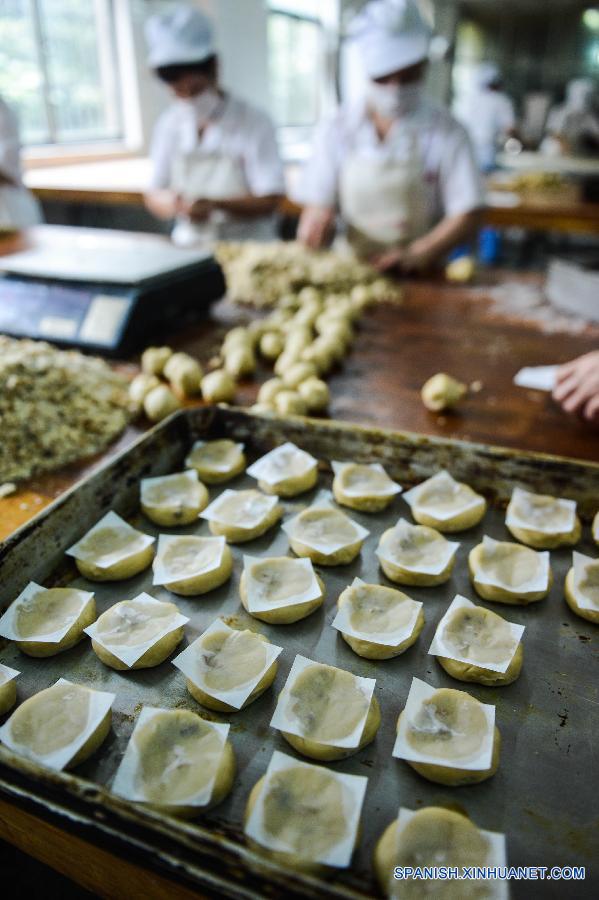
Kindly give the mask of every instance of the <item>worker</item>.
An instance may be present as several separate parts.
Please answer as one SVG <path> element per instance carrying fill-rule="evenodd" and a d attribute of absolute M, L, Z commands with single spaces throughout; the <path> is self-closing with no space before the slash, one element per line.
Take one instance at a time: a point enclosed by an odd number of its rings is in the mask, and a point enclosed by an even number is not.
<path fill-rule="evenodd" d="M 350 36 L 356 41 L 369 80 L 364 100 L 354 106 L 342 107 L 333 118 L 319 127 L 312 154 L 297 188 L 296 199 L 304 205 L 297 236 L 307 247 L 320 248 L 330 240 L 334 230 L 337 205 L 347 230 L 346 239 L 357 254 L 368 259 L 382 271 L 414 272 L 432 266 L 475 230 L 483 200 L 480 178 L 470 143 L 464 128 L 453 119 L 449 111 L 422 98 L 431 31 L 414 0 L 371 0 L 351 23 Z"/>
<path fill-rule="evenodd" d="M 159 79 L 167 85 L 175 101 L 162 114 L 155 127 L 151 149 L 152 172 L 151 188 L 146 197 L 146 206 L 158 218 L 176 221 L 172 240 L 182 244 L 211 241 L 219 238 L 266 237 L 274 235 L 273 214 L 284 191 L 284 178 L 273 125 L 267 115 L 224 91 L 219 84 L 219 65 L 212 23 L 199 9 L 177 4 L 172 9 L 151 17 L 145 25 L 149 51 L 148 63 Z"/>
<path fill-rule="evenodd" d="M 589 422 L 599 425 L 599 350 L 584 355 L 562 366 L 558 370 L 553 396 L 565 412 L 574 415 L 578 415 Z"/>
<path fill-rule="evenodd" d="M 23 186 L 20 158 L 20 144 L 17 118 L 5 101 L 0 96 L 0 230 L 12 230 L 25 228 L 39 223 L 42 219 L 39 204 L 30 192 Z"/>
<path fill-rule="evenodd" d="M 516 121 L 514 105 L 511 99 L 502 89 L 502 78 L 498 66 L 491 62 L 482 62 L 477 68 L 475 74 L 475 85 L 458 98 L 454 108 L 455 115 L 465 126 L 473 143 L 478 164 L 482 172 L 487 173 L 496 168 L 496 155 L 499 148 L 508 138 L 516 136 Z"/>
<path fill-rule="evenodd" d="M 567 87 L 565 102 L 552 110 L 549 115 L 546 129 L 547 133 L 542 148 L 546 152 L 550 152 L 583 156 L 599 156 L 599 89 L 592 78 L 578 78 L 570 81 Z"/>

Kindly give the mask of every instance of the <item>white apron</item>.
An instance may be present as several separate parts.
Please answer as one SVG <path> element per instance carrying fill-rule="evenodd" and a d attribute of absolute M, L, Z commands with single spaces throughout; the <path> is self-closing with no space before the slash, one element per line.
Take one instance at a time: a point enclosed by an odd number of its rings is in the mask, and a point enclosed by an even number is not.
<path fill-rule="evenodd" d="M 229 198 L 249 196 L 248 187 L 241 163 L 238 159 L 228 155 L 196 150 L 179 155 L 173 167 L 172 184 L 174 190 L 190 202 L 199 198 L 210 200 L 224 200 Z M 173 242 L 181 246 L 204 245 L 209 248 L 218 240 L 266 239 L 274 235 L 274 226 L 271 218 L 238 219 L 221 210 L 214 210 L 205 222 L 194 223 L 187 217 L 180 218 L 176 221 L 171 237 Z"/>
<path fill-rule="evenodd" d="M 36 225 L 42 222 L 41 208 L 35 197 L 24 186 L 9 185 L 3 184 L 0 188 L 0 230 L 17 230 Z"/>
<path fill-rule="evenodd" d="M 427 196 L 425 177 L 417 137 L 413 134 L 401 159 L 358 152 L 348 156 L 341 168 L 339 192 L 341 214 L 347 225 L 347 240 L 354 251 L 360 256 L 367 257 L 390 248 L 405 245 L 427 232 L 433 223 Z"/>

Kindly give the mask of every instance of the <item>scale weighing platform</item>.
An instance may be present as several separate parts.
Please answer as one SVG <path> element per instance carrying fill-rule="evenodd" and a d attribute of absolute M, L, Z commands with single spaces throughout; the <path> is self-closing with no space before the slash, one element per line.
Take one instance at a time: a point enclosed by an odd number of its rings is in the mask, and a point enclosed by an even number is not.
<path fill-rule="evenodd" d="M 125 356 L 146 344 L 150 339 L 165 336 L 204 316 L 211 302 L 225 294 L 225 284 L 222 271 L 210 251 L 178 248 L 163 236 L 115 231 L 54 226 L 39 226 L 25 233 L 21 248 L 0 257 L 0 333 L 20 338 L 29 337 L 111 356 Z"/>

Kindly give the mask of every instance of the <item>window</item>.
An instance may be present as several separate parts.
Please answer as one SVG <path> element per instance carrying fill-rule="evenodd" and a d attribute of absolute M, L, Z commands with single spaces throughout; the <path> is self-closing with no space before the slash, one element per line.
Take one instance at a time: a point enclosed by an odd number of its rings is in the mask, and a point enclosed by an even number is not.
<path fill-rule="evenodd" d="M 115 35 L 112 0 L 0 0 L 0 94 L 16 111 L 19 116 L 22 142 L 27 145 L 80 143 L 103 140 L 113 140 L 121 136 L 121 116 L 118 84 L 119 76 L 115 52 Z"/>
<path fill-rule="evenodd" d="M 278 127 L 295 128 L 315 125 L 320 115 L 320 103 L 325 64 L 323 32 L 315 0 L 271 0 L 268 19 L 269 75 L 273 117 Z"/>

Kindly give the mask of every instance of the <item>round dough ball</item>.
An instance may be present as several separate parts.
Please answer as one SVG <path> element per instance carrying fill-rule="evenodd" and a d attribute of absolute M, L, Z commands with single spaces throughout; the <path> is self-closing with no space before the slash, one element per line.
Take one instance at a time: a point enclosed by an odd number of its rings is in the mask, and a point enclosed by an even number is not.
<path fill-rule="evenodd" d="M 311 559 L 314 563 L 327 566 L 346 565 L 351 563 L 359 554 L 365 539 L 363 537 L 356 539 L 352 528 L 353 524 L 349 518 L 339 511 L 334 509 L 318 509 L 308 508 L 299 513 L 296 532 L 293 536 L 289 536 L 289 543 L 292 550 L 297 556 Z M 347 537 L 349 543 L 327 554 L 306 542 L 311 539 L 320 540 L 327 528 Z"/>
<path fill-rule="evenodd" d="M 160 380 L 154 375 L 142 372 L 135 376 L 129 385 L 129 396 L 136 407 L 141 407 L 148 393 L 153 389 L 160 386 Z"/>
<path fill-rule="evenodd" d="M 306 362 L 298 362 L 291 366 L 283 375 L 283 381 L 286 387 L 293 389 L 297 389 L 306 379 L 316 376 L 317 372 L 316 366 L 312 363 Z"/>
<path fill-rule="evenodd" d="M 264 404 L 272 404 L 277 396 L 285 387 L 283 380 L 279 378 L 273 378 L 264 382 L 259 389 L 257 397 L 258 402 Z"/>
<path fill-rule="evenodd" d="M 461 383 L 451 376 L 444 373 L 439 373 L 428 379 L 422 388 L 421 393 L 422 402 L 428 410 L 436 412 L 454 408 L 467 393 L 467 386 Z"/>
<path fill-rule="evenodd" d="M 255 372 L 256 366 L 256 359 L 251 345 L 243 345 L 241 344 L 227 349 L 225 353 L 225 357 L 224 367 L 227 372 L 232 378 L 237 379 L 251 375 Z"/>
<path fill-rule="evenodd" d="M 324 583 L 316 573 L 316 580 L 321 591 L 320 595 L 313 600 L 290 605 L 270 610 L 250 611 L 248 603 L 247 583 L 248 579 L 245 570 L 241 576 L 239 588 L 241 602 L 244 608 L 251 616 L 266 623 L 279 625 L 295 623 L 307 617 L 320 607 L 325 599 L 326 589 Z M 261 560 L 262 567 L 271 562 L 278 563 L 282 561 L 293 562 L 289 558 L 284 557 Z M 284 583 L 284 569 L 281 578 L 281 582 L 278 586 L 280 592 Z M 284 595 L 289 597 L 289 592 L 285 590 Z"/>
<path fill-rule="evenodd" d="M 214 769 L 212 758 L 218 751 L 220 740 L 212 728 L 197 714 L 188 710 L 164 710 L 136 730 L 133 738 L 138 754 L 138 775 L 145 798 L 143 802 L 144 807 L 169 815 L 187 819 L 194 818 L 221 803 L 232 789 L 236 767 L 235 756 L 229 741 L 225 741 L 218 764 L 209 801 L 205 806 L 187 805 L 171 801 L 199 793 L 212 776 Z M 176 764 L 180 755 L 185 757 L 186 764 L 182 766 Z"/>
<path fill-rule="evenodd" d="M 284 350 L 286 354 L 298 356 L 312 341 L 312 331 L 310 327 L 300 324 L 292 327 L 288 333 L 285 341 Z"/>
<path fill-rule="evenodd" d="M 227 353 L 230 349 L 238 347 L 247 347 L 252 348 L 254 344 L 254 335 L 245 326 L 238 326 L 228 331 L 224 338 L 222 346 L 223 352 Z"/>
<path fill-rule="evenodd" d="M 81 575 L 90 580 L 99 582 L 124 580 L 135 576 L 150 566 L 153 560 L 155 551 L 152 544 L 143 549 L 130 555 L 107 567 L 103 568 L 97 566 L 91 562 L 75 558 L 76 565 Z"/>
<path fill-rule="evenodd" d="M 194 447 L 185 461 L 185 465 L 196 470 L 201 481 L 210 484 L 218 484 L 227 482 L 243 472 L 246 466 L 246 459 L 242 446 L 228 439 L 220 439 L 207 442 L 199 446 Z"/>
<path fill-rule="evenodd" d="M 277 376 L 283 377 L 286 371 L 300 359 L 300 355 L 301 354 L 285 350 L 278 358 L 274 366 L 274 371 Z"/>
<path fill-rule="evenodd" d="M 179 409 L 181 405 L 173 392 L 165 385 L 159 385 L 148 392 L 144 399 L 143 404 L 144 410 L 146 415 L 149 420 L 156 423 L 161 421 L 172 413 Z"/>
<path fill-rule="evenodd" d="M 384 490 L 388 491 L 394 487 L 393 483 L 386 473 L 373 468 L 369 465 L 363 464 L 350 463 L 337 472 L 333 480 L 332 491 L 336 502 L 351 509 L 368 512 L 380 512 L 393 502 L 396 494 L 391 492 L 384 494 Z"/>
<path fill-rule="evenodd" d="M 384 831 L 375 848 L 373 861 L 375 873 L 382 892 L 387 896 L 392 881 L 395 866 L 453 866 L 461 869 L 467 866 L 484 866 L 489 858 L 489 841 L 466 816 L 458 812 L 440 807 L 427 807 L 417 811 L 398 834 L 399 823 L 396 818 Z M 414 879 L 402 882 L 401 892 L 403 900 L 422 900 L 424 884 L 429 896 L 445 900 L 480 900 L 480 881 L 423 881 Z"/>
<path fill-rule="evenodd" d="M 565 584 L 565 597 L 567 604 L 576 615 L 585 620 L 599 625 L 599 607 L 594 610 L 581 607 L 578 602 L 576 595 L 575 584 L 575 576 L 574 569 L 572 566 L 566 575 Z"/>
<path fill-rule="evenodd" d="M 298 475 L 293 475 L 285 477 L 273 484 L 262 480 L 258 480 L 257 484 L 260 490 L 269 495 L 274 495 L 285 498 L 291 498 L 312 489 L 316 484 L 318 480 L 318 466 L 316 461 L 312 467 Z"/>
<path fill-rule="evenodd" d="M 372 612 L 371 631 L 378 633 L 399 628 L 403 621 L 402 602 L 412 600 L 408 596 L 397 590 L 378 585 L 365 584 L 357 587 L 350 585 L 340 595 L 337 602 L 340 609 L 346 606 L 353 608 L 359 630 L 364 629 L 364 619 Z M 382 644 L 340 632 L 343 639 L 357 655 L 367 659 L 383 660 L 393 658 L 400 655 L 416 642 L 425 624 L 423 609 L 421 607 L 410 635 L 397 645 Z"/>
<path fill-rule="evenodd" d="M 307 412 L 306 404 L 298 392 L 290 390 L 285 390 L 278 392 L 274 399 L 275 411 L 281 415 L 292 415 L 305 416 Z"/>
<path fill-rule="evenodd" d="M 468 557 L 468 565 L 471 581 L 477 593 L 482 599 L 493 602 L 500 602 L 515 605 L 525 605 L 542 600 L 547 596 L 553 583 L 553 574 L 550 568 L 547 586 L 543 590 L 523 592 L 515 588 L 511 590 L 500 586 L 483 583 L 478 579 L 477 574 L 480 570 L 483 557 L 483 544 L 481 543 L 471 550 Z M 513 556 L 523 561 L 528 554 L 535 554 L 535 551 L 523 546 L 513 544 Z"/>
<path fill-rule="evenodd" d="M 16 679 L 12 679 L 0 684 L 0 715 L 3 715 L 7 712 L 15 705 L 17 697 Z"/>
<path fill-rule="evenodd" d="M 473 527 L 480 523 L 484 517 L 487 509 L 487 502 L 481 497 L 481 503 L 455 515 L 448 519 L 440 519 L 432 513 L 415 507 L 412 508 L 412 515 L 416 522 L 422 525 L 428 526 L 444 533 L 453 533 L 463 531 Z M 467 485 L 463 486 L 471 490 Z"/>
<path fill-rule="evenodd" d="M 206 707 L 215 711 L 232 713 L 240 710 L 208 694 L 188 679 L 186 679 L 186 685 L 187 689 L 191 695 L 197 702 Z M 257 699 L 271 686 L 275 679 L 278 669 L 278 662 L 275 660 L 260 679 L 240 709 L 244 709 Z M 264 635 L 252 632 L 252 636 L 266 643 L 270 643 Z M 211 639 L 218 639 L 218 634 L 212 634 Z"/>
<path fill-rule="evenodd" d="M 191 356 L 183 352 L 179 352 L 172 355 L 165 364 L 163 372 L 164 376 L 179 393 L 185 396 L 193 396 L 200 393 L 203 373 L 200 364 Z"/>
<path fill-rule="evenodd" d="M 326 383 L 317 377 L 310 377 L 301 383 L 297 389 L 300 396 L 306 405 L 308 412 L 321 412 L 326 409 L 330 401 L 330 392 Z"/>
<path fill-rule="evenodd" d="M 209 520 L 209 530 L 216 536 L 224 536 L 229 543 L 244 543 L 261 536 L 278 522 L 282 516 L 283 510 L 280 505 L 276 504 L 264 514 L 260 522 L 256 525 L 248 527 L 240 523 L 223 522 L 214 520 Z M 254 494 L 257 498 L 262 496 L 259 492 L 251 490 L 238 492 L 244 495 Z M 242 498 L 238 497 L 238 501 L 242 503 Z M 228 502 L 234 502 L 233 498 Z"/>
<path fill-rule="evenodd" d="M 157 607 L 153 608 L 152 616 L 145 615 L 145 621 L 129 620 L 120 613 L 135 614 L 135 600 L 132 601 L 122 601 L 109 608 L 98 619 L 96 625 L 96 638 L 92 638 L 92 648 L 100 660 L 106 665 L 118 671 L 129 671 L 135 669 L 150 668 L 160 665 L 173 651 L 184 637 L 184 626 L 180 626 L 158 639 L 133 665 L 127 665 L 98 641 L 98 632 L 105 628 L 109 634 L 106 641 L 113 645 L 120 644 L 128 646 L 127 637 L 134 634 L 137 638 L 136 644 L 147 643 L 162 627 L 161 619 L 172 618 L 178 614 L 178 609 L 174 603 L 162 602 L 159 616 Z"/>
<path fill-rule="evenodd" d="M 520 642 L 506 671 L 502 673 L 453 659 L 438 656 L 437 660 L 441 666 L 451 677 L 464 682 L 471 682 L 493 687 L 510 684 L 518 678 L 522 668 L 524 654 L 522 643 Z"/>
<path fill-rule="evenodd" d="M 283 351 L 284 347 L 284 341 L 281 332 L 271 331 L 263 334 L 260 340 L 259 347 L 261 355 L 266 359 L 272 361 L 277 359 Z"/>
<path fill-rule="evenodd" d="M 147 374 L 158 376 L 162 375 L 165 366 L 173 353 L 172 349 L 166 345 L 159 347 L 149 347 L 142 353 L 141 362 L 142 371 Z"/>
<path fill-rule="evenodd" d="M 233 565 L 233 558 L 229 547 L 225 545 L 219 566 L 208 572 L 166 583 L 165 587 L 172 592 L 181 596 L 196 596 L 204 594 L 221 586 L 231 577 Z M 182 537 L 182 543 L 186 539 Z"/>
<path fill-rule="evenodd" d="M 26 638 L 26 632 L 40 635 L 40 631 L 51 633 L 59 628 L 66 615 L 70 617 L 79 609 L 74 621 L 61 640 L 53 643 L 30 640 L 17 640 L 16 644 L 20 651 L 26 655 L 38 658 L 45 658 L 56 655 L 71 648 L 85 638 L 84 630 L 96 620 L 96 606 L 93 594 L 81 609 L 81 600 L 68 588 L 53 588 L 42 592 L 35 600 L 35 606 L 30 610 L 21 610 L 18 615 L 17 624 L 21 637 Z"/>
<path fill-rule="evenodd" d="M 362 734 L 358 745 L 352 748 L 342 747 L 336 747 L 286 732 L 281 732 L 282 737 L 299 753 L 311 759 L 326 761 L 333 761 L 347 758 L 357 753 L 374 740 L 381 723 L 381 716 L 379 703 L 373 694 Z"/>
<path fill-rule="evenodd" d="M 582 525 L 577 515 L 573 531 L 550 534 L 532 529 L 528 529 L 506 524 L 507 528 L 516 540 L 533 548 L 539 550 L 549 550 L 564 546 L 572 546 L 578 543 L 581 537 L 582 531 Z"/>
<path fill-rule="evenodd" d="M 203 399 L 208 403 L 233 402 L 235 398 L 236 387 L 235 382 L 229 373 L 222 369 L 217 369 L 204 376 L 201 382 L 201 390 Z"/>
<path fill-rule="evenodd" d="M 142 491 L 141 508 L 145 515 L 154 523 L 162 526 L 169 527 L 191 524 L 197 520 L 200 512 L 208 506 L 209 498 L 208 489 L 200 482 L 190 482 L 185 477 L 185 473 L 177 473 L 153 484 Z"/>
<path fill-rule="evenodd" d="M 451 577 L 455 564 L 456 557 L 454 553 L 440 572 L 436 574 L 416 571 L 412 568 L 407 568 L 396 561 L 384 559 L 379 556 L 379 565 L 388 579 L 398 584 L 410 586 L 435 586 L 445 583 Z M 447 541 L 439 532 L 426 526 L 416 526 L 419 532 L 429 545 L 426 558 L 428 563 L 428 556 L 436 552 L 436 546 L 440 551 Z M 378 548 L 386 548 L 391 551 L 394 543 L 397 539 L 395 529 L 391 528 L 382 533 Z"/>

